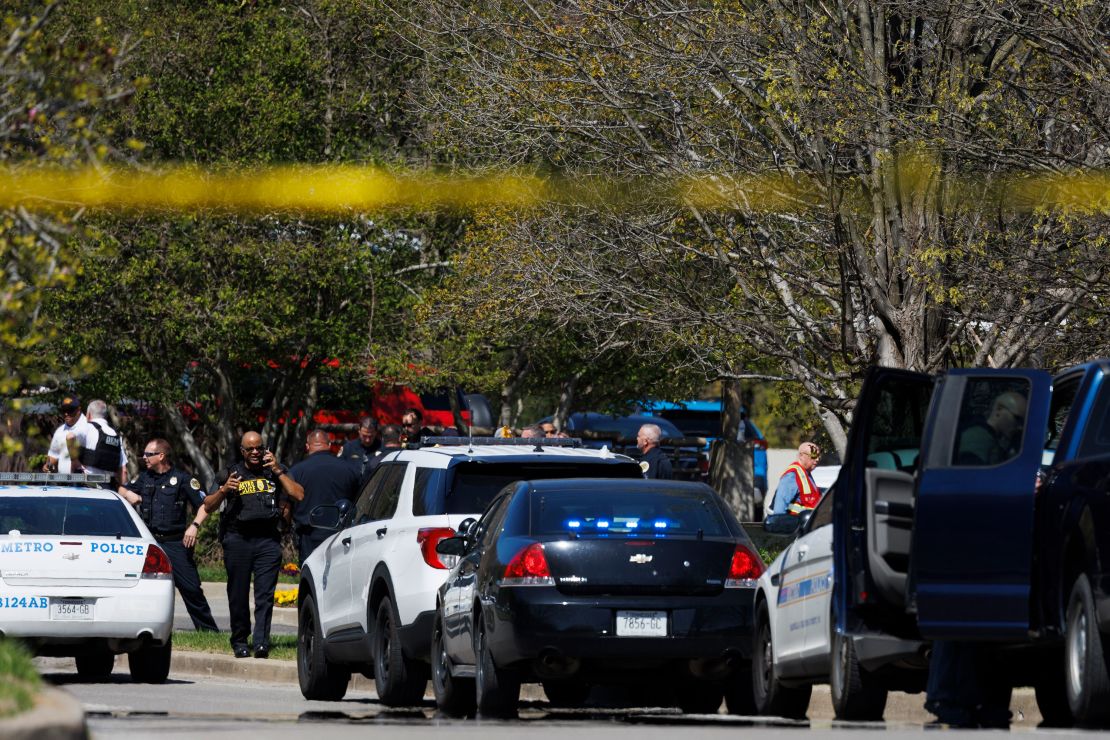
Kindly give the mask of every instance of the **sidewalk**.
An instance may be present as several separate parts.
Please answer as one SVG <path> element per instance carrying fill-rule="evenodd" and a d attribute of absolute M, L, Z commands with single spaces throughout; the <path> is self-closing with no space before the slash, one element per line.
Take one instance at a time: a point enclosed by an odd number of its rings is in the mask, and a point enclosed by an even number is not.
<path fill-rule="evenodd" d="M 291 660 L 259 659 L 236 659 L 230 655 L 190 652 L 174 648 L 170 672 L 176 674 L 251 681 L 298 684 L 296 662 Z M 885 716 L 888 722 L 928 723 L 933 718 L 923 708 L 925 694 L 907 694 L 893 691 L 889 696 Z M 1015 689 L 1011 706 L 1013 714 L 1012 728 L 1034 728 L 1042 721 L 1032 689 Z M 229 623 L 226 584 L 221 582 L 204 582 L 202 586 L 218 625 L 226 631 Z M 830 720 L 834 717 L 828 686 L 815 686 L 808 715 L 811 720 Z M 274 607 L 272 634 L 296 634 L 297 612 L 294 607 Z M 373 680 L 356 673 L 351 679 L 350 690 L 368 692 L 376 697 Z M 175 628 L 192 630 L 192 624 L 178 594 L 175 612 Z M 521 700 L 547 700 L 539 684 L 523 684 Z M 121 656 L 117 663 L 116 671 L 126 671 L 126 656 Z M 279 584 L 279 588 L 297 588 L 292 584 Z M 434 699 L 429 686 L 425 699 Z"/>

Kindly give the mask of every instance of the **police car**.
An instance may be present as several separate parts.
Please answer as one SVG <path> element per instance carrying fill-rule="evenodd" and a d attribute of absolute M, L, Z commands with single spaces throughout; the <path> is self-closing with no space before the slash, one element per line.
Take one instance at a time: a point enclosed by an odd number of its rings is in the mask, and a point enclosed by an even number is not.
<path fill-rule="evenodd" d="M 463 520 L 479 517 L 498 492 L 515 481 L 560 478 L 609 478 L 642 479 L 642 470 L 632 458 L 607 451 L 581 448 L 579 439 L 473 439 L 446 437 L 425 439 L 423 448 L 387 453 L 353 505 L 316 506 L 311 515 L 313 525 L 339 530 L 311 553 L 302 566 L 299 591 L 298 670 L 301 693 L 311 700 L 337 700 L 344 697 L 352 671 L 374 676 L 379 701 L 392 706 L 412 705 L 422 700 L 429 675 L 429 658 L 437 592 L 446 577 L 448 565 L 436 551 L 437 542 L 455 535 Z"/>
<path fill-rule="evenodd" d="M 75 657 L 78 674 L 91 677 L 110 675 L 117 654 L 128 653 L 131 677 L 136 681 L 157 683 L 166 680 L 170 667 L 174 596 L 170 562 L 136 512 L 118 494 L 90 485 L 107 482 L 107 477 L 80 474 L 0 473 L 0 635 L 21 640 L 37 655 Z"/>

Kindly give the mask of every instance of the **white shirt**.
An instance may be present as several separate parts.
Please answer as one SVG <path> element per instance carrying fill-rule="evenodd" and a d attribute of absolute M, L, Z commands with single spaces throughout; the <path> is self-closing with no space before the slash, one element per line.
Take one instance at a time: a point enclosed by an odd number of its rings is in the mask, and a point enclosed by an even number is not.
<path fill-rule="evenodd" d="M 118 436 L 118 432 L 104 419 L 95 419 L 95 424 L 91 422 L 86 422 L 85 442 L 84 446 L 91 450 L 95 448 L 99 440 L 100 431 L 97 425 L 102 425 L 107 433 L 114 436 Z M 118 474 L 119 468 L 127 465 L 127 456 L 121 439 L 119 462 L 115 470 L 104 470 L 88 465 L 83 466 L 84 471 L 91 474 L 105 474 L 110 476 Z"/>
<path fill-rule="evenodd" d="M 77 448 L 85 446 L 88 424 L 85 415 L 81 414 L 72 426 L 64 423 L 57 428 L 53 435 L 48 455 L 58 460 L 58 473 L 72 473 L 72 465 L 66 441 L 66 435 L 71 432 L 75 433 Z"/>

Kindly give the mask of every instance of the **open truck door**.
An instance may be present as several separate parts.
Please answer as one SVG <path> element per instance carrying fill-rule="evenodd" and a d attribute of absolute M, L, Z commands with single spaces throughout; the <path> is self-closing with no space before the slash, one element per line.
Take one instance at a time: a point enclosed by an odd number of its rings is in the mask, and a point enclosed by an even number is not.
<path fill-rule="evenodd" d="M 914 493 L 915 473 L 935 381 L 932 376 L 887 368 L 873 368 L 865 379 L 854 414 L 833 512 L 834 589 L 833 608 L 838 632 L 854 635 L 877 633 L 910 640 L 917 638 L 916 622 L 907 611 L 906 593 L 914 515 Z"/>
<path fill-rule="evenodd" d="M 1012 370 L 952 370 L 937 384 L 917 483 L 910 577 L 909 609 L 915 610 L 921 636 L 930 639 L 1025 639 L 1030 625 L 1030 595 L 1034 541 L 1034 502 L 1035 482 L 1045 444 L 1053 378 L 1043 371 Z"/>

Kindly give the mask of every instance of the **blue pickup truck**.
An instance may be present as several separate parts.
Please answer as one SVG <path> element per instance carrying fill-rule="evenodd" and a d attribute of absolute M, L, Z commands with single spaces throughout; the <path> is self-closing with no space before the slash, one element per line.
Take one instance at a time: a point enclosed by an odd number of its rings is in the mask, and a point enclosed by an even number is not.
<path fill-rule="evenodd" d="M 984 642 L 1010 686 L 1034 685 L 1040 710 L 1048 725 L 1105 726 L 1110 723 L 1110 384 L 1110 359 L 1081 364 L 1054 377 L 1036 369 L 962 369 L 935 376 L 882 368 L 870 371 L 860 396 L 833 507 L 834 588 L 832 618 L 853 663 L 861 666 L 858 681 L 882 683 L 889 666 L 921 666 L 931 639 Z"/>

